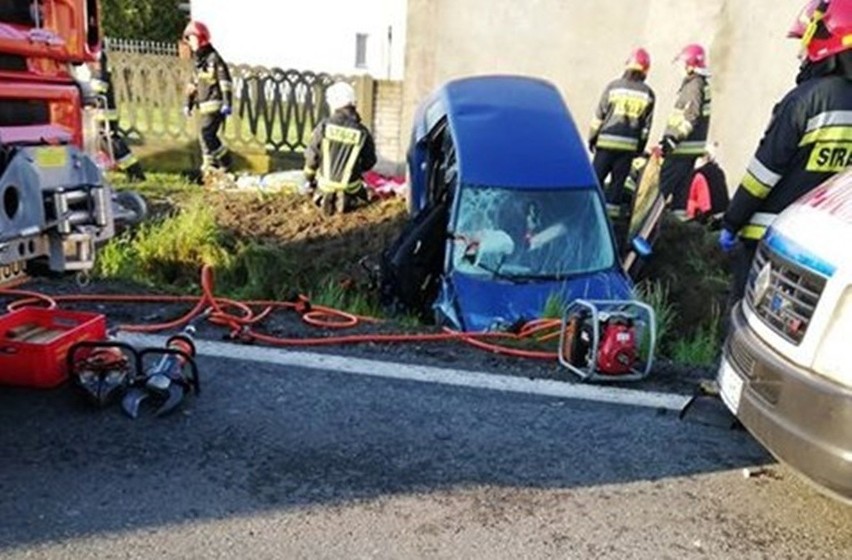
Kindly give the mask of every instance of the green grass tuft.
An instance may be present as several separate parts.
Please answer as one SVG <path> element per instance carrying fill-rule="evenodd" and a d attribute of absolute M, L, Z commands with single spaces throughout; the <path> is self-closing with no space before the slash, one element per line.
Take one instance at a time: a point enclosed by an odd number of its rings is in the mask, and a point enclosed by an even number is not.
<path fill-rule="evenodd" d="M 721 314 L 717 306 L 707 322 L 700 325 L 693 334 L 685 338 L 675 340 L 672 346 L 672 358 L 675 362 L 695 366 L 712 366 L 718 361 L 720 347 Z"/>

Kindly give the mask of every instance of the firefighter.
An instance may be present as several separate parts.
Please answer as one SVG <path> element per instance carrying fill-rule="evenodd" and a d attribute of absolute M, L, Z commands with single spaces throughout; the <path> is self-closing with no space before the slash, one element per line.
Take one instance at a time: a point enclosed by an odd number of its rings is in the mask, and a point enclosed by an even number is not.
<path fill-rule="evenodd" d="M 101 51 L 97 62 L 93 65 L 90 82 L 92 92 L 97 98 L 96 107 L 99 109 L 96 114 L 98 129 L 99 142 L 102 150 L 106 153 L 111 154 L 113 162 L 117 168 L 125 172 L 130 181 L 141 181 L 146 178 L 139 162 L 120 133 L 117 108 L 111 76 L 105 51 Z"/>
<path fill-rule="evenodd" d="M 184 30 L 183 37 L 194 54 L 194 65 L 193 74 L 187 89 L 187 97 L 184 112 L 188 117 L 197 106 L 200 117 L 200 133 L 199 140 L 202 153 L 201 173 L 204 178 L 216 171 L 227 171 L 230 164 L 230 156 L 227 148 L 219 138 L 219 131 L 224 125 L 226 119 L 232 112 L 232 82 L 230 72 L 227 65 L 211 43 L 211 35 L 206 25 L 198 21 L 190 21 Z"/>
<path fill-rule="evenodd" d="M 592 123 L 589 138 L 589 150 L 594 153 L 593 163 L 599 183 L 603 187 L 605 178 L 610 175 L 610 183 L 606 193 L 606 199 L 611 212 L 619 212 L 624 196 L 624 186 L 634 158 L 644 151 L 652 123 L 655 99 L 655 93 L 645 82 L 650 66 L 650 56 L 645 49 L 640 48 L 633 51 L 627 61 L 623 76 L 609 83 L 603 92 Z"/>
<path fill-rule="evenodd" d="M 805 8 L 788 36 L 802 38 L 802 63 L 797 79 L 797 85 L 775 106 L 770 122 L 723 219 L 719 242 L 723 251 L 732 253 L 733 267 L 732 302 L 741 298 L 744 292 L 750 266 L 759 241 L 778 214 L 794 201 L 833 175 L 852 165 L 852 0 L 813 0 Z"/>
<path fill-rule="evenodd" d="M 327 89 L 326 100 L 332 114 L 320 122 L 313 132 L 311 140 L 306 150 L 304 171 L 306 179 L 303 192 L 315 195 L 314 201 L 321 207 L 324 214 L 344 213 L 352 208 L 358 199 L 366 201 L 368 197 L 361 175 L 373 167 L 377 160 L 374 141 L 370 132 L 362 123 L 357 111 L 354 87 L 347 83 L 339 81 Z"/>
<path fill-rule="evenodd" d="M 683 214 L 687 208 L 688 190 L 696 159 L 705 153 L 710 120 L 711 102 L 709 75 L 704 47 L 695 43 L 685 46 L 675 60 L 684 63 L 685 77 L 679 90 L 674 109 L 670 116 L 662 139 L 659 146 L 664 159 L 660 174 L 660 190 L 672 210 L 677 214 Z"/>

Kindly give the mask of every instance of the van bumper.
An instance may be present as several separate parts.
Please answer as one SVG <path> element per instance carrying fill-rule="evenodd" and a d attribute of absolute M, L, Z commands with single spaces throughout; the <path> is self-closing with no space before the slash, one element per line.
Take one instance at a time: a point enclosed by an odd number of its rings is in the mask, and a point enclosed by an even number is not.
<path fill-rule="evenodd" d="M 740 304 L 732 311 L 732 330 L 726 341 L 718 377 L 725 403 L 756 439 L 778 459 L 803 475 L 829 494 L 852 504 L 852 390 L 790 362 L 764 343 L 748 326 Z"/>

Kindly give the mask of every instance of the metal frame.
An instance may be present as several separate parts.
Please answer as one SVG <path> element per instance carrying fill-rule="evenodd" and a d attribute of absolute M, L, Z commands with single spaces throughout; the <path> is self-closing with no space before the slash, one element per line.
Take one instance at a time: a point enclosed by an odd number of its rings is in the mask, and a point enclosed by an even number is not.
<path fill-rule="evenodd" d="M 643 380 L 651 373 L 656 345 L 656 321 L 654 311 L 652 307 L 638 300 L 590 300 L 578 299 L 571 302 L 566 308 L 562 318 L 558 351 L 559 362 L 583 381 L 619 382 Z M 650 336 L 650 345 L 647 359 L 643 368 L 632 368 L 631 373 L 623 375 L 608 375 L 599 373 L 596 368 L 596 357 L 598 353 L 600 338 L 600 324 L 602 317 L 609 314 L 615 314 L 631 317 L 638 323 L 647 325 Z M 586 368 L 580 368 L 570 363 L 564 354 L 566 330 L 568 319 L 572 313 L 579 309 L 587 309 L 590 313 L 590 319 L 593 332 L 590 351 L 592 358 Z M 645 321 L 640 320 L 644 315 Z"/>

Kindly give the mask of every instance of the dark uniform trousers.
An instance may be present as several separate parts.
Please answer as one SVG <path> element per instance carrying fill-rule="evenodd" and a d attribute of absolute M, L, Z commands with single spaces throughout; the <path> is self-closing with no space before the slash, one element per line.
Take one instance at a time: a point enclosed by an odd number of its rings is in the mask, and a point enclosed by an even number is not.
<path fill-rule="evenodd" d="M 606 201 L 612 204 L 621 205 L 624 195 L 624 185 L 631 169 L 631 165 L 636 153 L 631 151 L 601 149 L 597 149 L 594 156 L 593 164 L 599 183 L 603 189 L 605 177 L 611 175 L 609 187 L 606 191 Z"/>
<path fill-rule="evenodd" d="M 224 168 L 228 167 L 227 157 L 228 151 L 226 147 L 219 138 L 219 132 L 225 121 L 225 117 L 218 112 L 204 113 L 200 114 L 200 135 L 199 139 L 203 158 L 203 168 Z"/>
<path fill-rule="evenodd" d="M 689 194 L 689 188 L 697 156 L 678 156 L 670 155 L 664 159 L 660 174 L 660 191 L 664 198 L 672 197 L 670 207 L 674 210 L 686 210 Z"/>

